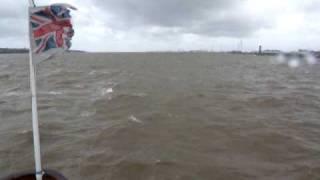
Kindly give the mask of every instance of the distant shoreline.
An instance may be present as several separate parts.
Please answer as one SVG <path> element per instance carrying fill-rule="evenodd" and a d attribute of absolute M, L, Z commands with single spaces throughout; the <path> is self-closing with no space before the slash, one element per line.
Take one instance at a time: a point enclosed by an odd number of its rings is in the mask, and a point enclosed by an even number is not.
<path fill-rule="evenodd" d="M 117 53 L 115 54 L 124 53 L 134 53 L 132 54 L 141 53 L 209 53 L 228 54 L 248 55 L 265 56 L 274 56 L 283 55 L 287 57 L 299 57 L 299 58 L 303 57 L 307 54 L 311 54 L 318 58 L 320 58 L 320 52 L 318 51 L 303 52 L 299 51 L 295 52 L 284 52 L 278 51 L 276 52 L 264 51 L 260 53 L 258 52 L 251 52 L 231 51 L 204 51 L 200 50 L 180 51 L 155 51 L 135 52 L 89 52 L 77 50 L 71 50 L 68 52 L 83 53 Z M 0 54 L 25 54 L 29 52 L 29 49 L 23 48 L 0 48 Z"/>
<path fill-rule="evenodd" d="M 28 53 L 29 51 L 28 49 L 22 48 L 0 48 L 0 54 L 21 54 Z"/>
<path fill-rule="evenodd" d="M 24 54 L 29 53 L 29 49 L 23 48 L 0 48 L 0 54 Z M 72 52 L 76 52 L 85 53 L 85 51 L 73 50 L 69 51 Z"/>

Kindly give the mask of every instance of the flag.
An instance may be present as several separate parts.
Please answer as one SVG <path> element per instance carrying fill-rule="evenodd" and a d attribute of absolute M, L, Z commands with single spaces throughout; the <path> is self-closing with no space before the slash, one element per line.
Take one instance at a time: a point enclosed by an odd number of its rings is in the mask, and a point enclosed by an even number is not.
<path fill-rule="evenodd" d="M 76 9 L 71 6 L 66 4 L 54 4 L 49 6 L 33 7 L 29 8 L 30 22 L 31 50 L 34 55 L 42 55 L 38 61 L 38 62 L 48 58 L 57 53 L 62 51 L 67 50 L 71 47 L 71 40 L 74 34 L 73 26 L 71 22 L 70 9 Z"/>

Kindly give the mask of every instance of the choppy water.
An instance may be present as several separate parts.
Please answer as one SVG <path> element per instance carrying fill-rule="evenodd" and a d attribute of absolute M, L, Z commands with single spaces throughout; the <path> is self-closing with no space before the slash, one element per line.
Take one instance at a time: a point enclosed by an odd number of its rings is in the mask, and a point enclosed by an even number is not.
<path fill-rule="evenodd" d="M 234 180 L 256 179 L 269 180 L 279 179 L 284 180 L 316 180 L 320 178 L 320 64 L 310 66 L 306 65 L 293 69 L 283 65 L 276 65 L 267 57 L 196 53 L 175 54 L 169 53 L 137 54 L 67 54 L 50 61 L 42 63 L 38 68 L 38 82 L 41 141 L 44 167 L 59 170 L 71 180 L 101 180 L 105 179 L 124 180 Z M 28 62 L 27 55 L 0 55 L 0 171 L 2 175 L 33 168 L 33 161 L 31 112 L 28 75 Z"/>

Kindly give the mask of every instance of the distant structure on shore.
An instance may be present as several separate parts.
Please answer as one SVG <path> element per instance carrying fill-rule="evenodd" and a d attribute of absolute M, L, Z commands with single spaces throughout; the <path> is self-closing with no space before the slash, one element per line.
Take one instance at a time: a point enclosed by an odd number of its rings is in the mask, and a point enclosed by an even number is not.
<path fill-rule="evenodd" d="M 261 55 L 262 53 L 262 46 L 260 44 L 258 53 Z"/>
<path fill-rule="evenodd" d="M 264 56 L 273 56 L 283 53 L 279 50 L 263 50 L 262 45 L 259 45 L 258 53 L 256 53 L 257 55 Z"/>
<path fill-rule="evenodd" d="M 283 52 L 279 50 L 263 50 L 261 45 L 259 45 L 259 49 L 257 53 L 255 53 L 256 55 L 261 56 L 274 56 L 283 55 L 284 57 L 291 58 L 295 57 L 296 58 L 304 58 L 309 55 L 311 55 L 315 57 L 320 59 L 320 51 L 316 51 L 301 49 L 297 51 L 289 52 Z"/>

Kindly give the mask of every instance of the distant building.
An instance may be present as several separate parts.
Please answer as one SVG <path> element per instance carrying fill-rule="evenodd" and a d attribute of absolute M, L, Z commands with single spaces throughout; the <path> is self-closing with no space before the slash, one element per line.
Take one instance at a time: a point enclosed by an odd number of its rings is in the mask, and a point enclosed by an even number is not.
<path fill-rule="evenodd" d="M 266 54 L 278 54 L 283 53 L 279 50 L 264 50 L 263 53 Z"/>
<path fill-rule="evenodd" d="M 304 49 L 299 49 L 298 52 L 301 53 L 313 53 L 315 51 Z"/>
<path fill-rule="evenodd" d="M 282 53 L 282 51 L 278 50 L 263 50 L 262 52 L 262 47 L 259 47 L 259 50 L 258 55 L 265 56 L 274 56 L 278 55 Z"/>

